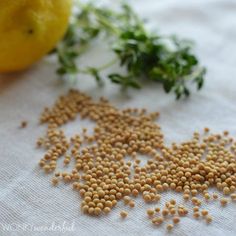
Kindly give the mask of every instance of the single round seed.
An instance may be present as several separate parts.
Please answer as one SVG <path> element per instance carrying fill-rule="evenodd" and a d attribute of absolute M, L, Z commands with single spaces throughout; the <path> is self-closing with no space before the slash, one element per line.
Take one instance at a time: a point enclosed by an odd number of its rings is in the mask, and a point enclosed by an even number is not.
<path fill-rule="evenodd" d="M 135 207 L 135 205 L 134 201 L 130 201 L 129 204 L 129 205 L 131 208 Z"/>
<path fill-rule="evenodd" d="M 153 216 L 155 212 L 153 209 L 148 209 L 147 212 L 148 217 L 149 216 Z"/>
<path fill-rule="evenodd" d="M 100 215 L 101 213 L 101 209 L 99 207 L 95 207 L 94 212 L 95 215 Z"/>
<path fill-rule="evenodd" d="M 212 220 L 212 217 L 208 215 L 206 218 L 206 221 L 208 224 L 212 222 L 213 218 Z"/>
<path fill-rule="evenodd" d="M 197 206 L 196 205 L 193 209 L 194 212 L 198 212 L 199 211 L 199 207 Z"/>
<path fill-rule="evenodd" d="M 230 193 L 230 189 L 228 187 L 224 187 L 223 189 L 223 193 L 226 195 L 229 195 Z"/>
<path fill-rule="evenodd" d="M 94 214 L 94 207 L 89 207 L 88 212 L 90 215 Z"/>
<path fill-rule="evenodd" d="M 174 226 L 172 224 L 168 224 L 166 227 L 168 231 L 171 231 L 172 230 Z"/>
<path fill-rule="evenodd" d="M 84 213 L 88 213 L 89 207 L 90 206 L 86 205 L 82 207 L 83 214 Z"/>
<path fill-rule="evenodd" d="M 201 211 L 202 216 L 204 216 L 204 217 L 208 215 L 208 211 L 204 209 L 204 210 Z"/>
<path fill-rule="evenodd" d="M 176 216 L 177 217 L 173 217 L 173 222 L 174 224 L 178 224 L 180 222 L 180 218 Z"/>
<path fill-rule="evenodd" d="M 213 195 L 213 199 L 216 199 L 214 200 L 218 199 L 218 194 L 217 193 L 213 193 L 212 197 Z"/>
<path fill-rule="evenodd" d="M 124 204 L 130 204 L 128 203 L 132 200 L 131 199 L 129 196 L 125 196 L 124 199 Z"/>
<path fill-rule="evenodd" d="M 173 199 L 171 199 L 170 202 L 172 205 L 176 205 L 176 201 Z"/>
<path fill-rule="evenodd" d="M 236 194 L 231 194 L 230 196 L 232 201 L 236 201 Z"/>
<path fill-rule="evenodd" d="M 207 133 L 211 130 L 207 127 L 205 127 L 204 130 L 205 133 Z"/>
<path fill-rule="evenodd" d="M 226 206 L 228 202 L 229 201 L 225 198 L 222 198 L 220 201 L 220 202 L 222 206 Z"/>
<path fill-rule="evenodd" d="M 55 177 L 60 177 L 60 172 L 56 172 L 55 175 Z"/>
<path fill-rule="evenodd" d="M 199 218 L 200 216 L 199 212 L 194 212 L 193 215 L 194 218 Z"/>
<path fill-rule="evenodd" d="M 26 128 L 28 124 L 28 122 L 26 121 L 22 121 L 20 127 L 22 128 Z"/>
<path fill-rule="evenodd" d="M 167 216 L 169 214 L 169 210 L 168 209 L 164 209 L 163 208 L 162 213 L 163 216 Z"/>
<path fill-rule="evenodd" d="M 156 208 L 155 209 L 156 212 L 160 212 L 160 208 L 158 207 Z"/>
<path fill-rule="evenodd" d="M 112 201 L 109 200 L 105 202 L 105 206 L 111 208 L 112 206 Z"/>
<path fill-rule="evenodd" d="M 175 215 L 176 213 L 176 209 L 175 208 L 171 208 L 169 211 L 171 215 Z"/>
<path fill-rule="evenodd" d="M 149 194 L 145 194 L 143 197 L 145 201 L 146 202 L 150 202 L 151 200 L 151 198 Z"/>
<path fill-rule="evenodd" d="M 129 215 L 128 214 L 126 211 L 122 211 L 121 210 L 120 215 L 122 218 L 125 218 Z"/>
<path fill-rule="evenodd" d="M 190 199 L 190 195 L 188 194 L 184 194 L 183 197 L 185 201 L 186 199 L 186 201 Z"/>
<path fill-rule="evenodd" d="M 133 189 L 132 191 L 132 195 L 136 197 L 136 195 L 137 197 L 139 193 L 137 189 Z"/>
<path fill-rule="evenodd" d="M 107 207 L 105 207 L 103 211 L 104 211 L 105 214 L 108 214 L 111 210 L 111 208 Z"/>
<path fill-rule="evenodd" d="M 52 178 L 52 183 L 54 186 L 58 185 L 59 181 L 58 178 Z"/>

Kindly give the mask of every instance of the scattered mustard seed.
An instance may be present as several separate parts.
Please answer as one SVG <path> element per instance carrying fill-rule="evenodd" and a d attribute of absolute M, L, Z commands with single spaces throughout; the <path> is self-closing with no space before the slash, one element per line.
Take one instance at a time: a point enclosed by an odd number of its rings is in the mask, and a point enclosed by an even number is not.
<path fill-rule="evenodd" d="M 208 223 L 213 219 L 204 208 L 200 213 L 199 208 L 203 202 L 197 198 L 201 193 L 207 202 L 211 199 L 218 199 L 218 193 L 209 194 L 209 186 L 214 187 L 223 194 L 230 195 L 232 201 L 236 201 L 236 164 L 235 160 L 236 152 L 236 141 L 230 137 L 228 130 L 222 134 L 211 134 L 209 128 L 204 128 L 204 135 L 194 131 L 193 138 L 180 144 L 174 143 L 169 148 L 164 141 L 164 135 L 160 127 L 155 121 L 159 113 L 149 113 L 144 109 L 129 108 L 121 110 L 113 106 L 104 97 L 96 102 L 90 97 L 83 93 L 76 90 L 70 90 L 67 95 L 61 96 L 51 108 L 45 108 L 40 118 L 40 122 L 47 125 L 47 130 L 44 136 L 36 140 L 37 147 L 46 150 L 38 165 L 47 173 L 55 173 L 51 183 L 57 185 L 59 178 L 72 185 L 74 190 L 78 192 L 82 198 L 81 209 L 85 214 L 94 215 L 107 214 L 122 200 L 131 207 L 136 206 L 130 197 L 136 197 L 141 195 L 146 203 L 152 203 L 160 201 L 162 192 L 170 190 L 181 193 L 185 201 L 192 200 L 194 218 L 199 218 L 201 214 Z M 171 199 L 162 210 L 158 206 L 155 210 L 150 209 L 148 215 L 153 216 L 155 212 L 160 212 L 163 217 L 153 217 L 152 222 L 156 225 L 162 224 L 164 217 L 171 215 L 174 224 L 178 223 L 179 218 L 188 215 L 188 209 L 182 205 L 176 206 L 176 199 Z M 72 137 L 67 138 L 61 127 L 75 119 L 79 114 L 82 119 L 91 120 L 95 125 L 92 131 L 82 127 L 82 134 L 76 134 Z M 71 172 L 57 172 L 57 164 L 60 157 L 64 157 L 64 165 L 75 163 Z M 145 165 L 136 157 L 140 154 L 149 157 Z M 228 203 L 228 199 L 223 198 L 219 201 L 223 207 Z M 131 157 L 132 161 L 126 161 L 127 156 Z M 126 217 L 128 212 L 123 212 Z M 169 228 L 174 228 L 170 223 Z"/>

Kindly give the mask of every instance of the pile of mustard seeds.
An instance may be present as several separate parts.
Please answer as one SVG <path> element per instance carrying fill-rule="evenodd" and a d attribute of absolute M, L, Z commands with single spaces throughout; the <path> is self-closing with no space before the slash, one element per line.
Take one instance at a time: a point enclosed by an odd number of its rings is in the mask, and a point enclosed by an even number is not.
<path fill-rule="evenodd" d="M 38 164 L 47 173 L 53 173 L 52 184 L 56 185 L 61 181 L 72 184 L 74 190 L 79 192 L 82 198 L 81 209 L 85 214 L 94 215 L 108 214 L 116 205 L 118 201 L 122 201 L 131 207 L 135 207 L 134 198 L 141 196 L 146 203 L 156 203 L 160 201 L 162 192 L 171 190 L 177 192 L 182 193 L 184 202 L 190 201 L 192 206 L 192 217 L 197 219 L 201 217 L 208 223 L 212 222 L 212 217 L 206 209 L 200 209 L 203 197 L 204 201 L 219 201 L 219 207 L 225 206 L 230 201 L 236 201 L 235 191 L 236 187 L 236 143 L 226 130 L 221 134 L 212 135 L 206 127 L 202 133 L 195 132 L 191 140 L 179 144 L 173 143 L 171 147 L 166 146 L 164 142 L 164 136 L 159 125 L 155 122 L 160 113 L 147 113 L 146 109 L 130 109 L 120 110 L 111 105 L 106 99 L 102 98 L 97 102 L 93 101 L 89 96 L 76 90 L 70 90 L 67 95 L 61 96 L 51 108 L 45 108 L 40 119 L 41 123 L 47 124 L 47 131 L 45 137 L 39 138 L 36 146 L 46 149 L 46 153 Z M 191 210 L 182 205 L 177 205 L 176 201 L 173 199 L 166 203 L 164 208 L 149 209 L 147 213 L 153 225 L 161 225 L 168 216 L 173 220 L 172 224 L 167 224 L 167 230 L 171 230 L 180 221 L 180 217 L 188 216 Z M 86 127 L 80 135 L 79 133 L 68 139 L 62 129 L 63 125 L 76 119 L 78 115 L 83 119 L 88 119 L 94 122 L 95 126 L 92 134 L 88 135 Z M 70 172 L 57 172 L 58 158 L 64 158 L 64 166 L 72 165 L 74 169 Z M 220 199 L 217 193 L 209 194 L 209 188 L 215 188 L 226 196 Z M 119 214 L 123 218 L 128 217 L 128 212 L 123 211 Z M 146 159 L 146 164 L 141 166 L 141 156 Z M 130 156 L 132 161 L 127 160 Z"/>

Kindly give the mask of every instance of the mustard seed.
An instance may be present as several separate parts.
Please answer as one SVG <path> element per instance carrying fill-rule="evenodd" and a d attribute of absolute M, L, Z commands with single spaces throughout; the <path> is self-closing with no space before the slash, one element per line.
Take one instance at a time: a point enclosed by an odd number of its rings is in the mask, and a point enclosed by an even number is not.
<path fill-rule="evenodd" d="M 89 207 L 90 206 L 86 205 L 82 207 L 83 214 L 84 213 L 88 213 Z"/>
<path fill-rule="evenodd" d="M 169 211 L 171 215 L 175 215 L 176 213 L 176 209 L 175 208 L 171 208 Z"/>
<path fill-rule="evenodd" d="M 218 199 L 218 194 L 217 193 L 213 193 L 212 197 L 213 195 L 213 199 L 216 199 L 214 200 Z"/>
<path fill-rule="evenodd" d="M 220 201 L 220 202 L 222 206 L 226 206 L 228 204 L 228 200 L 226 198 L 222 198 Z"/>
<path fill-rule="evenodd" d="M 129 204 L 129 205 L 131 208 L 135 207 L 135 205 L 134 201 L 130 201 Z"/>
<path fill-rule="evenodd" d="M 204 215 L 204 217 L 208 215 L 208 211 L 206 210 L 202 210 L 201 213 L 203 217 Z"/>
<path fill-rule="evenodd" d="M 28 124 L 28 122 L 26 121 L 22 121 L 20 127 L 22 128 L 26 128 Z"/>
<path fill-rule="evenodd" d="M 174 226 L 172 224 L 168 224 L 166 227 L 168 231 L 171 231 L 172 230 Z"/>
<path fill-rule="evenodd" d="M 176 216 L 177 217 L 173 217 L 173 222 L 174 224 L 178 224 L 180 222 L 180 218 Z"/>
<path fill-rule="evenodd" d="M 143 197 L 145 201 L 146 202 L 150 202 L 151 200 L 151 198 L 149 194 L 145 194 Z"/>
<path fill-rule="evenodd" d="M 211 216 L 208 215 L 205 220 L 206 220 L 206 221 L 208 224 L 212 222 L 212 220 L 213 220 Z"/>
<path fill-rule="evenodd" d="M 197 218 L 201 217 L 200 216 L 199 212 L 194 212 L 193 215 L 193 217 L 197 219 Z"/>
<path fill-rule="evenodd" d="M 101 213 L 101 209 L 99 207 L 95 207 L 94 212 L 95 215 L 100 215 Z"/>
<path fill-rule="evenodd" d="M 94 207 L 89 207 L 88 211 L 88 215 L 89 214 L 91 215 L 94 214 L 94 209 L 95 211 Z"/>
<path fill-rule="evenodd" d="M 155 209 L 156 212 L 160 212 L 161 209 L 158 207 L 156 208 Z"/>
<path fill-rule="evenodd" d="M 197 206 L 196 205 L 193 209 L 194 212 L 198 212 L 199 211 L 199 207 Z"/>
<path fill-rule="evenodd" d="M 162 210 L 162 214 L 165 218 L 169 213 L 169 210 L 165 208 L 165 209 Z"/>
<path fill-rule="evenodd" d="M 129 204 L 130 200 L 131 202 L 131 198 L 129 196 L 125 196 L 123 200 L 124 200 L 124 204 L 127 204 L 125 205 Z"/>
<path fill-rule="evenodd" d="M 176 201 L 173 199 L 171 199 L 170 202 L 172 205 L 176 205 Z"/>
<path fill-rule="evenodd" d="M 153 216 L 155 212 L 153 209 L 148 209 L 147 212 L 148 217 L 149 216 Z"/>
<path fill-rule="evenodd" d="M 128 214 L 126 211 L 122 211 L 121 210 L 120 215 L 122 218 L 125 218 L 129 215 Z"/>
<path fill-rule="evenodd" d="M 204 130 L 205 133 L 207 133 L 211 130 L 207 127 L 205 127 Z"/>
<path fill-rule="evenodd" d="M 108 214 L 111 210 L 111 208 L 107 207 L 105 207 L 103 211 L 104 211 L 105 214 Z"/>
<path fill-rule="evenodd" d="M 52 178 L 52 183 L 55 187 L 57 185 L 59 181 L 58 178 Z"/>
<path fill-rule="evenodd" d="M 231 194 L 230 196 L 232 201 L 236 201 L 236 194 Z"/>
<path fill-rule="evenodd" d="M 224 187 L 223 189 L 223 193 L 226 195 L 229 195 L 230 193 L 230 189 L 228 187 Z"/>

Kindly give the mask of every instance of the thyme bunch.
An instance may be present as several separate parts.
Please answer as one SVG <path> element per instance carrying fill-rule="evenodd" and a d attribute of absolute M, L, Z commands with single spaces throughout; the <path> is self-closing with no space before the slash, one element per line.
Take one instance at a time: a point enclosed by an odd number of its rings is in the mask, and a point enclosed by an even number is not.
<path fill-rule="evenodd" d="M 173 36 L 167 37 L 148 32 L 144 23 L 128 4 L 121 5 L 119 10 L 116 11 L 109 8 L 99 7 L 92 3 L 83 4 L 78 1 L 78 12 L 73 15 L 73 19 L 64 38 L 54 51 L 57 54 L 59 65 L 57 72 L 60 76 L 64 76 L 69 75 L 74 76 L 79 73 L 88 74 L 95 78 L 98 83 L 102 82 L 101 72 L 112 66 L 113 64 L 118 63 L 125 68 L 126 73 L 122 74 L 117 72 L 108 74 L 107 77 L 110 81 L 126 88 L 129 87 L 140 89 L 146 80 L 150 80 L 155 81 L 162 85 L 166 93 L 174 92 L 177 99 L 190 95 L 190 91 L 189 87 L 190 83 L 194 83 L 198 90 L 202 88 L 204 82 L 205 68 L 200 66 L 197 58 L 192 52 L 192 44 L 188 41 L 179 39 Z M 94 67 L 80 68 L 77 61 L 88 49 L 95 40 L 102 40 L 106 42 L 110 45 L 110 49 L 114 54 L 114 60 L 109 61 L 108 63 L 99 67 Z"/>

